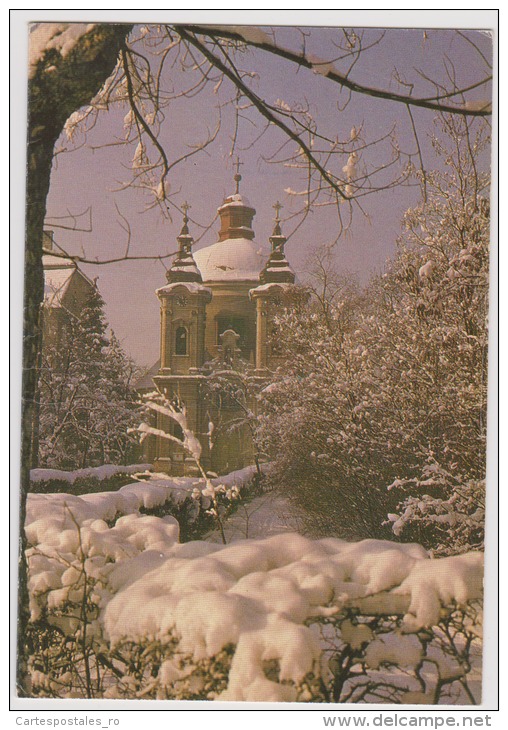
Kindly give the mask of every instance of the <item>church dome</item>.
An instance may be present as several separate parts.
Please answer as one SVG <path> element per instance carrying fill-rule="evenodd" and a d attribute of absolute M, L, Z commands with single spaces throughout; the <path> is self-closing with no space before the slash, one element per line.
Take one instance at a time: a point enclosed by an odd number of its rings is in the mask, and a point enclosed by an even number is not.
<path fill-rule="evenodd" d="M 218 210 L 221 225 L 218 234 L 219 241 L 196 252 L 194 256 L 196 264 L 202 276 L 203 282 L 213 282 L 238 281 L 257 282 L 266 260 L 266 251 L 254 241 L 254 231 L 252 225 L 252 221 L 256 212 L 246 197 L 240 194 L 239 187 L 241 176 L 238 172 L 235 176 L 236 186 L 236 192 L 226 197 Z"/>
<path fill-rule="evenodd" d="M 194 258 L 204 282 L 217 281 L 258 281 L 260 273 L 266 260 L 266 251 L 251 239 L 238 237 L 219 241 L 196 252 Z"/>

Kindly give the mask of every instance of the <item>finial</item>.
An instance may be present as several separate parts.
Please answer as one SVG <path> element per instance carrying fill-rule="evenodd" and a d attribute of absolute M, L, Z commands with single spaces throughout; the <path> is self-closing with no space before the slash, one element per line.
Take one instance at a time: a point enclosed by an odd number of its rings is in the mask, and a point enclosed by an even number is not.
<path fill-rule="evenodd" d="M 184 215 L 183 220 L 183 224 L 179 235 L 177 239 L 180 245 L 180 255 L 187 255 L 190 253 L 192 242 L 192 238 L 190 235 L 188 225 L 189 218 L 188 217 L 188 211 L 191 207 L 186 200 L 181 206 L 181 209 Z"/>
<path fill-rule="evenodd" d="M 239 195 L 239 184 L 242 179 L 242 177 L 239 171 L 240 166 L 245 163 L 240 162 L 240 160 L 238 156 L 236 157 L 236 161 L 234 164 L 236 168 L 236 174 L 234 175 L 234 179 L 236 183 L 236 189 L 235 194 Z"/>
<path fill-rule="evenodd" d="M 180 234 L 180 236 L 189 234 L 188 223 L 189 219 L 187 214 L 189 209 L 191 208 L 190 204 L 188 204 L 186 200 L 182 205 L 181 209 L 184 215 L 182 228 Z"/>
<path fill-rule="evenodd" d="M 272 207 L 275 209 L 276 213 L 274 230 L 272 236 L 282 236 L 281 230 L 280 223 L 281 222 L 280 215 L 280 211 L 283 206 L 278 200 Z"/>
<path fill-rule="evenodd" d="M 188 222 L 188 218 L 187 213 L 191 206 L 186 200 L 182 205 L 181 208 L 184 214 L 184 223 L 186 223 Z"/>

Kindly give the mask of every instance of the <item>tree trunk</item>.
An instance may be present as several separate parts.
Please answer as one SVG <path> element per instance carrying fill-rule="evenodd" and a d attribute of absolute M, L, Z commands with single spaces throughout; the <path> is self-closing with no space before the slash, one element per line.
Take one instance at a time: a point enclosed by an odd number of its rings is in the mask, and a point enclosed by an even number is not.
<path fill-rule="evenodd" d="M 20 518 L 18 591 L 17 690 L 20 696 L 28 696 L 27 675 L 28 576 L 25 557 L 26 541 L 24 530 L 27 497 L 30 486 L 30 467 L 38 461 L 35 449 L 37 442 L 37 394 L 38 372 L 42 340 L 41 311 L 44 295 L 44 282 L 42 262 L 42 247 L 46 202 L 50 181 L 54 146 L 67 120 L 72 113 L 92 100 L 115 67 L 120 49 L 132 26 L 99 24 L 80 38 L 70 53 L 63 57 L 54 49 L 46 52 L 46 57 L 41 59 L 29 84 L 28 105 L 28 145 L 27 168 L 24 313 L 22 403 Z M 52 72 L 45 71 L 50 61 Z"/>

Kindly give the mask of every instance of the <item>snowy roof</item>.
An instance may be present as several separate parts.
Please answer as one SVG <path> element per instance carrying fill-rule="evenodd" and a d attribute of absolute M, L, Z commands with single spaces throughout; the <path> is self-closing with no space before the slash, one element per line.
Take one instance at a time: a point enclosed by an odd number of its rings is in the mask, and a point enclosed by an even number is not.
<path fill-rule="evenodd" d="M 285 291 L 293 288 L 294 284 L 287 282 L 270 282 L 261 285 L 254 288 L 249 291 L 249 295 L 252 296 L 253 294 L 260 293 L 268 292 L 273 289 Z"/>
<path fill-rule="evenodd" d="M 199 285 L 202 283 L 202 279 L 201 274 L 197 267 L 191 252 L 186 252 L 181 251 L 174 260 L 169 270 L 166 275 L 169 284 L 173 284 L 186 282 L 189 283 L 193 282 Z"/>
<path fill-rule="evenodd" d="M 238 193 L 236 193 L 226 197 L 223 203 L 219 208 L 219 212 L 223 208 L 227 206 L 240 206 L 251 207 L 250 201 L 244 196 Z"/>
<path fill-rule="evenodd" d="M 44 269 L 44 297 L 47 304 L 51 307 L 56 307 L 60 306 L 61 301 L 67 289 L 73 275 L 76 270 L 75 266 L 57 269 Z"/>
<path fill-rule="evenodd" d="M 244 238 L 235 238 L 221 241 L 202 249 L 194 254 L 195 260 L 204 281 L 258 281 L 260 272 L 266 260 L 266 251 L 254 241 Z"/>
<path fill-rule="evenodd" d="M 64 269 L 62 268 L 75 270 L 77 267 L 73 260 L 59 255 L 47 254 L 43 254 L 42 261 L 44 269 Z"/>
<path fill-rule="evenodd" d="M 188 265 L 182 265 L 184 264 L 178 265 L 176 264 L 172 265 L 171 270 L 172 272 L 199 274 L 199 271 L 196 266 L 194 261 L 192 261 L 189 256 L 189 261 Z"/>
<path fill-rule="evenodd" d="M 159 373 L 161 362 L 159 358 L 140 379 L 136 381 L 135 385 L 135 389 L 138 390 L 153 389 L 154 387 L 153 377 Z"/>
<path fill-rule="evenodd" d="M 66 293 L 73 276 L 76 274 L 87 282 L 92 288 L 95 284 L 78 268 L 75 262 L 68 258 L 57 256 L 50 254 L 45 254 L 42 258 L 44 273 L 44 296 L 46 304 L 52 307 L 59 307 Z"/>
<path fill-rule="evenodd" d="M 155 293 L 159 296 L 162 294 L 169 294 L 178 287 L 182 287 L 186 289 L 191 293 L 205 292 L 211 295 L 211 290 L 197 282 L 178 281 L 166 285 L 157 289 Z"/>

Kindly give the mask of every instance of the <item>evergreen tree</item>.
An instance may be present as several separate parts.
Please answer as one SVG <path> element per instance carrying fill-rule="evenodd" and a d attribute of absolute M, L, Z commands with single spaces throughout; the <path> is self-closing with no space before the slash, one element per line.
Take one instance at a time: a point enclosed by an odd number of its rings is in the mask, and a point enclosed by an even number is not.
<path fill-rule="evenodd" d="M 126 431 L 137 423 L 136 394 L 132 386 L 137 367 L 125 354 L 113 332 L 108 338 L 103 299 L 95 288 L 90 294 L 78 318 L 70 316 L 58 332 L 48 330 L 44 341 L 39 393 L 40 401 L 40 466 L 74 469 L 106 463 L 126 463 L 132 450 L 133 440 Z"/>

